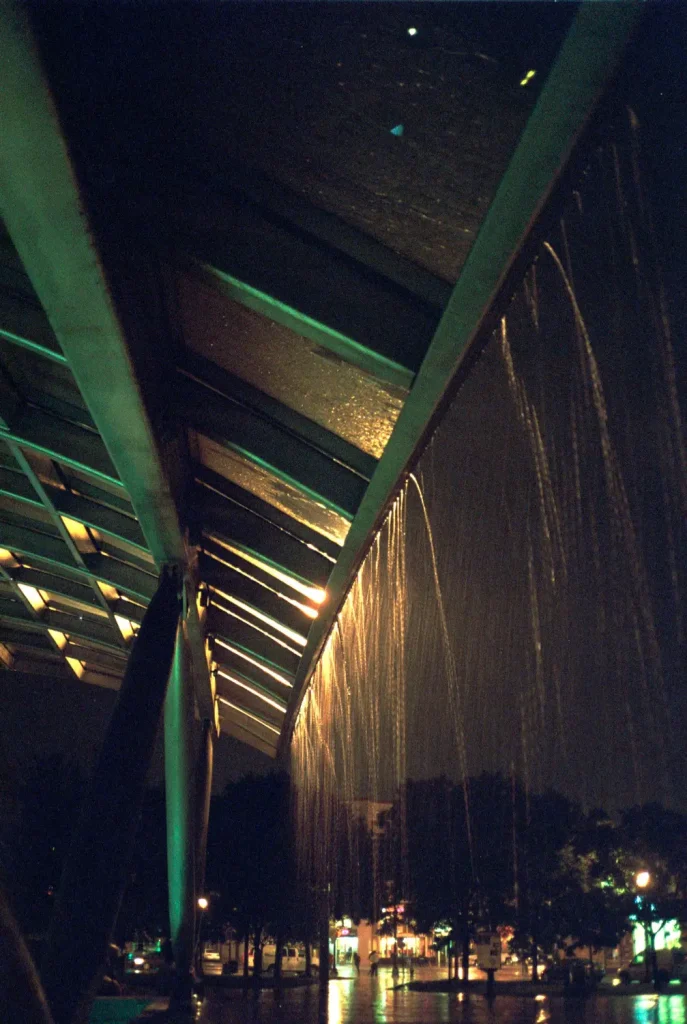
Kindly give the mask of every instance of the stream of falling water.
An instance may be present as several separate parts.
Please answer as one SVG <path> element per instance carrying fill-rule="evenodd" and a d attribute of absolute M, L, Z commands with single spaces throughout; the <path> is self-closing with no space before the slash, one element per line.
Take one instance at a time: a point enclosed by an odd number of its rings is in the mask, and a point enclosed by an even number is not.
<path fill-rule="evenodd" d="M 386 517 L 336 620 L 300 711 L 291 748 L 298 833 L 304 870 L 321 886 L 336 873 L 337 849 L 347 842 L 355 864 L 357 835 L 350 822 L 359 816 L 374 830 L 377 813 L 403 792 L 404 781 L 444 776 L 459 782 L 486 770 L 522 779 L 529 793 L 553 786 L 588 807 L 618 808 L 651 799 L 683 807 L 687 804 L 687 761 L 679 733 L 684 724 L 684 598 L 687 561 L 687 457 L 683 432 L 685 360 L 672 346 L 680 295 L 665 285 L 641 170 L 637 118 L 630 117 L 597 152 L 557 226 L 551 230 L 432 440 Z"/>

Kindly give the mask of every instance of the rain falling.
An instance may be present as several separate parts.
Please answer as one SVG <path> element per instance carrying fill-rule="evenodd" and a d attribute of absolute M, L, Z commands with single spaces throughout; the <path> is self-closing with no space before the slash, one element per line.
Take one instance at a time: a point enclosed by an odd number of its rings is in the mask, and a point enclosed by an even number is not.
<path fill-rule="evenodd" d="M 651 799 L 683 807 L 685 762 L 679 735 L 684 648 L 687 463 L 673 338 L 677 296 L 666 283 L 641 170 L 641 133 L 635 115 L 627 111 L 622 123 L 591 153 L 583 174 L 567 190 L 501 315 L 493 323 L 440 425 L 400 491 L 348 594 L 303 702 L 293 738 L 293 770 L 298 792 L 298 828 L 305 865 L 326 877 L 341 807 L 394 800 L 405 780 L 445 776 L 457 782 L 485 771 L 518 778 L 530 793 L 554 787 L 585 806 L 615 809 Z"/>

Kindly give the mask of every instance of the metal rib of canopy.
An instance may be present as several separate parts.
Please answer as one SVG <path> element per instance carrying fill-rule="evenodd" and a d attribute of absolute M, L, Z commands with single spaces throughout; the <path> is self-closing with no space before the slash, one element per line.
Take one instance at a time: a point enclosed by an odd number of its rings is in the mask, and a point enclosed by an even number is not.
<path fill-rule="evenodd" d="M 206 717 L 216 708 L 225 732 L 273 756 L 285 740 L 317 656 L 365 548 L 483 317 L 615 64 L 637 14 L 633 5 L 584 6 L 464 5 L 393 6 L 224 5 L 141 9 L 118 4 L 89 8 L 3 8 L 0 95 L 3 232 L 0 236 L 0 663 L 9 670 L 68 675 L 115 688 L 162 562 L 182 563 L 199 601 L 192 641 L 199 707 Z"/>

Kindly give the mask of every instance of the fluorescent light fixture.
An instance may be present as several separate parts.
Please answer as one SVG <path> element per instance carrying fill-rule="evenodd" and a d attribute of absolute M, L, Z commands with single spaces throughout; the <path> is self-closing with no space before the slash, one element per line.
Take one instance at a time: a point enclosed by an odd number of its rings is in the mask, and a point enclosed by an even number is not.
<path fill-rule="evenodd" d="M 213 552 L 205 551 L 205 554 L 213 560 L 250 580 L 264 589 L 274 594 L 280 599 L 296 607 L 309 617 L 312 618 L 317 618 L 317 611 L 310 606 L 306 605 L 299 601 L 283 594 L 275 588 L 268 585 L 262 580 L 257 578 L 244 569 L 226 560 L 221 558 Z"/>
<path fill-rule="evenodd" d="M 106 600 L 110 602 L 114 602 L 118 600 L 122 597 L 116 588 L 105 582 L 98 580 L 98 586 Z"/>
<path fill-rule="evenodd" d="M 76 658 L 67 656 L 65 660 L 78 678 L 82 678 L 86 671 L 84 663 Z"/>
<path fill-rule="evenodd" d="M 327 591 L 309 584 L 289 574 L 273 563 L 262 559 L 250 550 L 234 544 L 230 544 L 215 535 L 208 535 L 209 539 L 214 543 L 257 568 L 263 572 L 316 604 L 321 604 L 325 599 Z M 316 611 L 305 606 L 299 602 L 294 602 L 279 591 L 273 591 L 283 599 L 295 604 L 312 617 L 316 617 Z M 221 561 L 216 555 L 206 551 L 209 556 Z M 242 571 L 234 566 L 230 566 L 237 571 Z"/>
<path fill-rule="evenodd" d="M 62 650 L 67 646 L 68 640 L 67 635 L 60 631 L 49 628 L 48 632 L 53 641 L 60 650 Z"/>
<path fill-rule="evenodd" d="M 306 646 L 307 638 L 293 630 L 251 605 L 237 598 L 222 591 L 218 588 L 212 586 L 211 590 L 225 600 L 239 608 L 246 613 L 254 617 L 271 629 L 280 633 L 288 639 L 302 647 Z"/>
<path fill-rule="evenodd" d="M 19 563 L 12 553 L 12 552 L 6 549 L 0 549 L 0 565 L 6 568 L 14 568 L 18 567 Z"/>
<path fill-rule="evenodd" d="M 249 654 L 219 638 L 215 638 L 215 643 L 248 662 L 283 685 L 291 689 L 293 688 L 293 683 L 283 675 L 256 658 L 251 657 Z"/>
<path fill-rule="evenodd" d="M 78 550 L 82 553 L 97 553 L 97 549 L 87 527 L 82 523 L 65 516 L 61 516 L 62 522 Z"/>
<path fill-rule="evenodd" d="M 115 613 L 114 617 L 124 640 L 128 642 L 134 638 L 135 632 L 132 621 L 121 615 Z"/>
<path fill-rule="evenodd" d="M 258 716 L 235 704 L 223 697 L 219 697 L 219 701 L 236 711 L 244 715 L 270 731 L 278 735 L 280 734 L 280 730 L 265 721 Z"/>
<path fill-rule="evenodd" d="M 290 652 L 300 658 L 302 651 L 292 647 L 287 643 L 266 630 L 261 628 L 254 622 L 225 607 L 213 599 L 212 606 L 227 615 L 247 625 Z"/>
<path fill-rule="evenodd" d="M 282 713 L 286 712 L 286 706 L 282 703 L 271 697 L 255 687 L 221 669 L 217 669 L 217 675 L 242 688 Z"/>
<path fill-rule="evenodd" d="M 46 607 L 46 603 L 40 593 L 35 587 L 22 583 L 18 583 L 18 587 L 21 591 L 27 601 L 31 606 L 33 610 L 37 612 L 41 611 Z"/>

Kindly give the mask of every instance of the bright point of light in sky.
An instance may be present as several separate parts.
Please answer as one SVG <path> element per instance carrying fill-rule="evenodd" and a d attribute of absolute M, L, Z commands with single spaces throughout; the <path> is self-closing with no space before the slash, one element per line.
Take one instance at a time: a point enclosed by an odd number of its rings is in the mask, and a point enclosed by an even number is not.
<path fill-rule="evenodd" d="M 417 35 L 417 31 L 418 31 L 416 27 L 409 27 L 407 31 L 408 35 L 413 36 Z"/>

